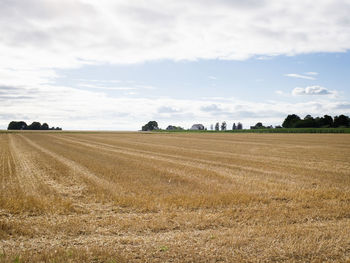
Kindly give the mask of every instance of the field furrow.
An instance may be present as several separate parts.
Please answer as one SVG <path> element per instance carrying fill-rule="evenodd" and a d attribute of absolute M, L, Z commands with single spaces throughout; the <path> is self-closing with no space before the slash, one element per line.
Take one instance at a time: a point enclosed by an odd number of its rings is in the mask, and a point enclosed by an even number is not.
<path fill-rule="evenodd" d="M 10 136 L 10 150 L 14 157 L 16 170 L 15 174 L 17 175 L 18 179 L 17 181 L 20 182 L 20 186 L 23 192 L 30 194 L 34 194 L 38 191 L 40 184 L 41 179 L 38 175 L 38 171 L 31 161 L 29 156 L 29 152 L 24 150 L 21 143 L 16 139 L 14 139 L 14 136 Z"/>
<path fill-rule="evenodd" d="M 345 262 L 350 259 L 350 243 L 347 232 L 350 227 L 350 136 L 342 134 L 331 135 L 319 134 L 312 135 L 268 134 L 193 134 L 121 133 L 76 133 L 25 132 L 0 135 L 0 262 L 14 262 L 19 254 L 21 262 L 146 262 L 249 262 L 253 261 L 268 262 Z"/>
<path fill-rule="evenodd" d="M 285 185 L 285 182 L 288 181 L 288 187 L 292 187 L 293 181 L 303 182 L 305 186 L 323 181 L 329 182 L 329 177 L 332 177 L 332 184 L 338 184 L 335 186 L 340 187 L 344 186 L 344 179 L 350 183 L 350 177 L 344 176 L 350 174 L 347 172 L 350 168 L 348 163 L 338 165 L 342 165 L 341 169 L 337 172 L 326 170 L 321 171 L 318 166 L 298 162 L 293 165 L 287 165 L 279 160 L 273 163 L 268 160 L 262 160 L 255 162 L 250 158 L 245 158 L 241 156 L 237 158 L 222 157 L 225 153 L 207 155 L 203 158 L 196 152 L 192 152 L 191 149 L 186 149 L 182 148 L 182 152 L 178 153 L 164 153 L 158 148 L 136 148 L 132 145 L 120 146 L 99 142 L 94 142 L 78 138 L 70 138 L 67 136 L 59 138 L 59 139 L 68 141 L 73 144 L 80 144 L 89 147 L 94 147 L 99 150 L 103 150 L 123 154 L 173 163 L 180 163 L 183 165 L 196 168 L 208 169 L 225 177 L 243 179 L 246 184 L 250 185 L 255 183 L 258 189 L 262 182 L 276 185 Z M 310 181 L 311 174 L 317 174 L 317 177 L 312 178 L 314 181 Z M 213 161 L 213 159 L 218 159 L 218 161 Z M 262 176 L 264 180 L 259 180 Z M 189 154 L 193 157 L 187 156 Z"/>
<path fill-rule="evenodd" d="M 76 177 L 81 177 L 88 180 L 89 181 L 98 187 L 103 191 L 107 191 L 109 195 L 113 195 L 115 192 L 119 192 L 118 186 L 109 181 L 106 180 L 98 176 L 83 166 L 78 163 L 66 158 L 65 157 L 50 151 L 48 149 L 44 148 L 31 140 L 27 138 L 22 136 L 23 139 L 35 149 L 39 150 L 45 154 L 50 156 L 62 164 L 68 167 L 75 178 Z"/>

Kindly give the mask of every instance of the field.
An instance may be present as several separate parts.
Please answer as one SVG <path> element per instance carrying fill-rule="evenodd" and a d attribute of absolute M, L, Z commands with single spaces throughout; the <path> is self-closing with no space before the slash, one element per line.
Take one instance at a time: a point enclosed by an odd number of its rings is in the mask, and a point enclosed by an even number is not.
<path fill-rule="evenodd" d="M 22 132 L 22 133 L 0 133 L 0 262 L 326 262 L 350 262 L 350 134 L 271 134 L 237 133 L 78 133 Z"/>
<path fill-rule="evenodd" d="M 263 128 L 261 129 L 247 129 L 218 131 L 210 130 L 160 130 L 157 132 L 177 133 L 181 132 L 190 133 L 204 133 L 202 132 L 211 133 L 218 133 L 222 132 L 229 133 L 350 133 L 350 128 Z"/>

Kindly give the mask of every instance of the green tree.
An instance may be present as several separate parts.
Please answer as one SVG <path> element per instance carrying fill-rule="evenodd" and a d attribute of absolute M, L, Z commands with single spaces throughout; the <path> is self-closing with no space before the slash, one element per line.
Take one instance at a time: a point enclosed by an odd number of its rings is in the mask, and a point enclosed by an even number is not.
<path fill-rule="evenodd" d="M 334 127 L 350 127 L 350 118 L 348 116 L 342 115 L 338 115 L 340 116 L 335 116 L 334 119 Z"/>
<path fill-rule="evenodd" d="M 224 122 L 226 121 L 222 122 L 221 126 L 221 130 L 224 131 L 226 130 L 227 126 L 226 122 Z"/>
<path fill-rule="evenodd" d="M 47 123 L 43 123 L 41 126 L 41 130 L 49 130 L 49 125 Z"/>
<path fill-rule="evenodd" d="M 282 127 L 287 128 L 291 128 L 296 127 L 294 126 L 298 123 L 297 122 L 301 120 L 299 116 L 295 114 L 291 114 L 293 115 L 288 115 L 284 121 L 282 125 Z"/>
<path fill-rule="evenodd" d="M 322 126 L 325 127 L 333 127 L 333 119 L 332 117 L 328 115 L 324 115 L 320 120 L 321 128 Z"/>
<path fill-rule="evenodd" d="M 142 127 L 142 131 L 148 131 L 157 130 L 159 129 L 158 124 L 156 121 L 149 121 L 148 123 L 143 126 Z"/>
<path fill-rule="evenodd" d="M 255 127 L 254 125 L 255 129 L 260 129 L 265 128 L 261 122 L 257 122 L 259 123 L 256 123 Z"/>
<path fill-rule="evenodd" d="M 215 125 L 215 131 L 219 131 L 219 123 L 218 121 Z"/>
<path fill-rule="evenodd" d="M 301 120 L 297 121 L 294 125 L 294 127 L 299 128 L 308 128 L 317 127 L 317 125 L 315 119 L 310 115 L 306 115 L 303 120 Z"/>
<path fill-rule="evenodd" d="M 41 129 L 41 125 L 40 122 L 34 122 L 28 126 L 28 129 L 31 130 L 40 130 Z"/>
<path fill-rule="evenodd" d="M 10 130 L 23 130 L 27 129 L 27 124 L 23 121 L 11 121 L 9 124 L 7 129 Z"/>

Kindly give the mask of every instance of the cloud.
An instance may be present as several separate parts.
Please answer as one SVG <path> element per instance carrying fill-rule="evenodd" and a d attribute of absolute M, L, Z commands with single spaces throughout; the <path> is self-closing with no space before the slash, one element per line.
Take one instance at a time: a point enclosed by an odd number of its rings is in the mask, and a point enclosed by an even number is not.
<path fill-rule="evenodd" d="M 350 4 L 345 0 L 325 0 L 315 5 L 313 1 L 297 1 L 287 0 L 282 3 L 278 0 L 266 1 L 244 1 L 230 0 L 211 1 L 207 0 L 187 1 L 166 1 L 150 0 L 145 2 L 134 0 L 129 1 L 57 0 L 48 1 L 40 0 L 1 0 L 0 5 L 0 50 L 1 54 L 0 67 L 0 84 L 15 85 L 31 85 L 54 82 L 57 77 L 57 70 L 75 68 L 85 65 L 118 64 L 126 64 L 165 59 L 177 61 L 182 60 L 214 59 L 231 60 L 241 60 L 251 58 L 272 57 L 278 55 L 292 55 L 319 52 L 344 52 L 350 49 L 350 28 L 347 23 Z"/>
<path fill-rule="evenodd" d="M 213 104 L 209 105 L 203 106 L 199 109 L 201 109 L 201 111 L 208 112 L 221 112 L 222 110 L 219 106 L 215 104 Z"/>
<path fill-rule="evenodd" d="M 280 121 L 278 114 L 323 112 L 331 114 L 337 110 L 327 102 L 323 102 L 321 108 L 315 104 L 293 104 L 285 102 L 259 103 L 223 98 L 212 98 L 188 100 L 165 98 L 145 98 L 125 96 L 115 97 L 106 95 L 106 87 L 112 88 L 155 89 L 149 86 L 125 85 L 119 81 L 102 83 L 98 80 L 94 89 L 80 90 L 65 86 L 54 85 L 61 71 L 88 65 L 128 64 L 159 60 L 201 60 L 210 59 L 233 60 L 244 60 L 250 58 L 270 58 L 277 55 L 293 55 L 320 52 L 344 52 L 350 49 L 350 28 L 349 23 L 350 3 L 346 0 L 321 0 L 316 5 L 314 1 L 275 0 L 267 1 L 250 0 L 246 1 L 232 0 L 163 1 L 155 0 L 144 1 L 132 0 L 128 1 L 92 0 L 0 0 L 0 7 L 0 91 L 0 114 L 10 119 L 0 119 L 0 124 L 3 129 L 12 118 L 23 118 L 27 116 L 31 120 L 44 120 L 53 125 L 73 129 L 138 129 L 147 121 L 159 117 L 159 110 L 182 109 L 181 113 L 168 110 L 168 114 L 161 114 L 165 123 L 176 118 L 183 126 L 190 125 L 194 119 L 210 122 L 216 120 L 215 112 L 220 114 L 220 118 L 234 118 L 238 121 L 256 121 L 259 113 L 271 108 L 274 121 Z M 304 77 L 313 78 L 314 74 L 305 74 Z M 241 105 L 243 109 L 237 110 L 236 105 Z M 301 112 L 305 108 L 312 112 Z"/>
<path fill-rule="evenodd" d="M 335 108 L 338 109 L 350 110 L 350 103 L 341 103 L 339 104 L 340 103 L 336 104 Z"/>
<path fill-rule="evenodd" d="M 217 80 L 217 77 L 213 76 L 208 76 L 209 79 L 213 80 Z"/>
<path fill-rule="evenodd" d="M 248 101 L 231 98 L 212 97 L 192 99 L 158 98 L 145 98 L 134 96 L 111 97 L 98 90 L 85 91 L 63 86 L 55 86 L 43 85 L 37 88 L 17 87 L 11 95 L 4 97 L 0 96 L 0 127 L 4 129 L 11 120 L 23 120 L 30 123 L 35 120 L 48 123 L 55 126 L 61 126 L 66 129 L 137 130 L 149 120 L 158 120 L 162 128 L 170 124 L 189 127 L 197 121 L 208 127 L 218 121 L 236 122 L 240 121 L 247 127 L 260 121 L 267 124 L 280 124 L 287 115 L 293 113 L 303 116 L 310 114 L 315 116 L 327 114 L 334 115 L 344 114 L 344 110 L 348 105 L 348 101 L 343 101 L 324 99 L 320 96 L 313 101 L 301 102 L 287 102 L 282 100 L 265 102 Z M 15 96 L 23 96 L 20 100 Z"/>
<path fill-rule="evenodd" d="M 0 85 L 0 92 L 9 92 L 14 91 L 19 89 L 19 88 L 12 86 Z"/>
<path fill-rule="evenodd" d="M 319 74 L 318 72 L 307 72 L 304 74 L 309 75 L 315 76 Z"/>
<path fill-rule="evenodd" d="M 276 94 L 282 97 L 289 98 L 290 98 L 290 94 L 291 96 L 290 92 L 285 92 L 281 90 L 276 90 L 275 93 Z"/>
<path fill-rule="evenodd" d="M 134 95 L 138 94 L 141 90 L 150 92 L 149 91 L 157 89 L 156 88 L 156 87 L 149 85 L 138 84 L 137 82 L 133 81 L 108 80 L 103 80 L 91 79 L 93 80 L 85 79 L 74 79 L 80 82 L 76 83 L 76 87 L 97 90 L 101 90 L 101 92 L 108 93 L 123 92 L 127 95 Z M 1 89 L 0 92 L 1 94 Z"/>
<path fill-rule="evenodd" d="M 130 90 L 135 90 L 138 88 L 134 87 L 123 87 L 107 86 L 103 86 L 91 84 L 87 84 L 83 83 L 84 84 L 80 84 L 77 86 L 84 87 L 93 89 L 110 90 L 123 90 L 121 91 Z"/>
<path fill-rule="evenodd" d="M 315 78 L 313 77 L 303 75 L 299 74 L 289 73 L 291 74 L 285 74 L 284 76 L 295 78 L 298 78 L 310 80 L 315 80 Z"/>
<path fill-rule="evenodd" d="M 180 110 L 175 108 L 166 106 L 163 106 L 158 108 L 158 113 L 175 113 L 180 112 Z"/>
<path fill-rule="evenodd" d="M 78 67 L 82 65 L 107 63 L 124 64 L 163 59 L 178 60 L 217 59 L 232 60 L 240 60 L 252 57 L 269 57 L 282 54 L 287 55 L 320 52 L 343 52 L 350 49 L 350 30 L 347 22 L 350 5 L 347 0 L 324 0 L 315 5 L 312 0 L 300 1 L 287 0 L 282 2 L 277 0 L 267 1 L 230 1 L 226 0 L 214 1 L 203 0 L 191 1 L 166 1 L 150 0 L 146 2 L 133 0 L 129 1 L 57 0 L 48 1 L 40 0 L 2 0 L 0 4 L 0 23 L 1 35 L 0 48 L 2 55 L 0 67 L 14 68 L 15 70 L 66 68 Z"/>
<path fill-rule="evenodd" d="M 323 87 L 319 86 L 309 86 L 305 88 L 298 87 L 294 89 L 293 88 L 292 94 L 295 95 L 329 95 L 333 94 L 333 96 L 336 92 L 335 91 L 331 91 Z"/>
<path fill-rule="evenodd" d="M 74 80 L 82 82 L 93 83 L 104 83 L 102 84 L 111 83 L 121 83 L 121 81 L 119 80 L 107 80 L 101 79 L 103 80 L 99 79 L 91 79 L 77 78 L 79 79 L 74 79 Z"/>

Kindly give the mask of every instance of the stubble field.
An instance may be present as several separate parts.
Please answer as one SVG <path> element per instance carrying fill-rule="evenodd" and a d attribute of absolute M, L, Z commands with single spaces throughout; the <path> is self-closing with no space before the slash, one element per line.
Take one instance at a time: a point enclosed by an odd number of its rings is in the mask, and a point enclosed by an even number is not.
<path fill-rule="evenodd" d="M 24 132 L 0 134 L 0 262 L 325 262 L 350 262 L 350 134 L 275 134 L 171 133 L 76 133 Z"/>

